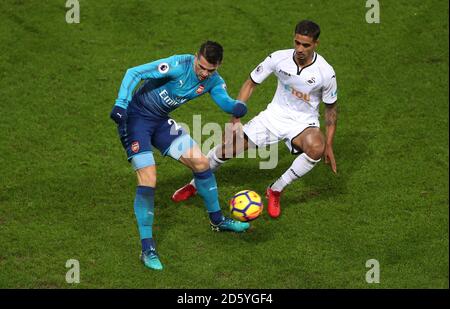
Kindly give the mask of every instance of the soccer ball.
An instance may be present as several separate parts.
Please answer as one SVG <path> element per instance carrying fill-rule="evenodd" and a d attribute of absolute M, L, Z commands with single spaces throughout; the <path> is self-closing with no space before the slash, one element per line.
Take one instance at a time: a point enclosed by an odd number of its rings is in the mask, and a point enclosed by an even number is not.
<path fill-rule="evenodd" d="M 244 190 L 237 193 L 233 197 L 230 202 L 230 207 L 231 215 L 237 220 L 246 222 L 251 221 L 257 218 L 261 213 L 263 209 L 263 204 L 260 195 L 253 191 L 249 190 Z"/>

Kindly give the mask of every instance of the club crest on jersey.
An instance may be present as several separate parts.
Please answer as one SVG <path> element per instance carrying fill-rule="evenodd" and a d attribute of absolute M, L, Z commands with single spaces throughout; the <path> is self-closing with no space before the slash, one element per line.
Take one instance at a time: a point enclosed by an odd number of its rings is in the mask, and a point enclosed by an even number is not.
<path fill-rule="evenodd" d="M 315 77 L 311 77 L 308 81 L 307 79 L 307 83 L 310 85 L 311 85 L 315 84 L 316 80 L 315 82 Z"/>
<path fill-rule="evenodd" d="M 135 153 L 137 153 L 139 150 L 140 149 L 139 142 L 135 141 L 136 142 L 133 142 L 131 146 L 131 150 Z"/>
<path fill-rule="evenodd" d="M 169 70 L 169 64 L 167 63 L 162 63 L 158 65 L 158 71 L 162 74 L 164 74 L 168 72 Z"/>
<path fill-rule="evenodd" d="M 197 94 L 201 94 L 204 90 L 204 86 L 202 85 L 201 85 L 197 88 L 196 92 Z"/>

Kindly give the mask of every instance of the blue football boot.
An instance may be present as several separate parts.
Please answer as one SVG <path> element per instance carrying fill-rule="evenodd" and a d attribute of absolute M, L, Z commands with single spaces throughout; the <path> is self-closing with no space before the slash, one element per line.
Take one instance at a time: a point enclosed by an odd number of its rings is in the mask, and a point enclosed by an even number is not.
<path fill-rule="evenodd" d="M 247 230 L 250 226 L 251 225 L 247 222 L 243 222 L 231 219 L 232 218 L 224 217 L 222 221 L 217 225 L 215 225 L 211 223 L 210 224 L 212 230 L 217 232 L 224 231 L 243 232 Z"/>
<path fill-rule="evenodd" d="M 155 249 L 151 247 L 151 249 L 144 251 L 146 252 L 141 252 L 140 259 L 146 267 L 151 269 L 158 270 L 162 270 L 163 266 L 160 261 Z"/>

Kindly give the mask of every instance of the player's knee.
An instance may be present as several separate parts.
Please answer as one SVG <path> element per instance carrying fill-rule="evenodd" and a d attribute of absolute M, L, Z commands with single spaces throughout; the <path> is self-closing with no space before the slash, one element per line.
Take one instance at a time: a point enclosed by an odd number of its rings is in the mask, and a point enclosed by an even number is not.
<path fill-rule="evenodd" d="M 209 169 L 209 161 L 207 157 L 203 156 L 201 158 L 195 159 L 192 163 L 192 170 L 195 172 L 201 172 L 206 170 Z"/>
<path fill-rule="evenodd" d="M 156 185 L 156 172 L 154 171 L 154 167 L 147 167 L 137 170 L 138 184 L 141 186 L 146 186 L 155 187 Z"/>
<path fill-rule="evenodd" d="M 148 175 L 146 174 L 138 179 L 140 180 L 138 181 L 140 186 L 144 186 L 155 187 L 156 185 L 156 175 Z"/>
<path fill-rule="evenodd" d="M 318 160 L 324 155 L 325 148 L 325 144 L 321 142 L 317 141 L 310 144 L 305 151 L 305 152 L 311 159 Z"/>

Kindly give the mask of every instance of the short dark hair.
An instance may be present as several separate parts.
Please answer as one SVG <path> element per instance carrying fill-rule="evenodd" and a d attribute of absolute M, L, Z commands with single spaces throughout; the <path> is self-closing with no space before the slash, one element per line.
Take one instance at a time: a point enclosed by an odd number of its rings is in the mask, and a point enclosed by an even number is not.
<path fill-rule="evenodd" d="M 201 45 L 198 54 L 202 56 L 210 63 L 214 65 L 219 64 L 222 62 L 223 56 L 223 48 L 219 43 L 207 40 L 209 41 L 207 41 Z"/>
<path fill-rule="evenodd" d="M 320 33 L 320 26 L 315 23 L 309 20 L 302 20 L 296 25 L 295 29 L 295 33 L 298 34 L 307 36 L 312 38 L 316 41 L 319 37 Z"/>

